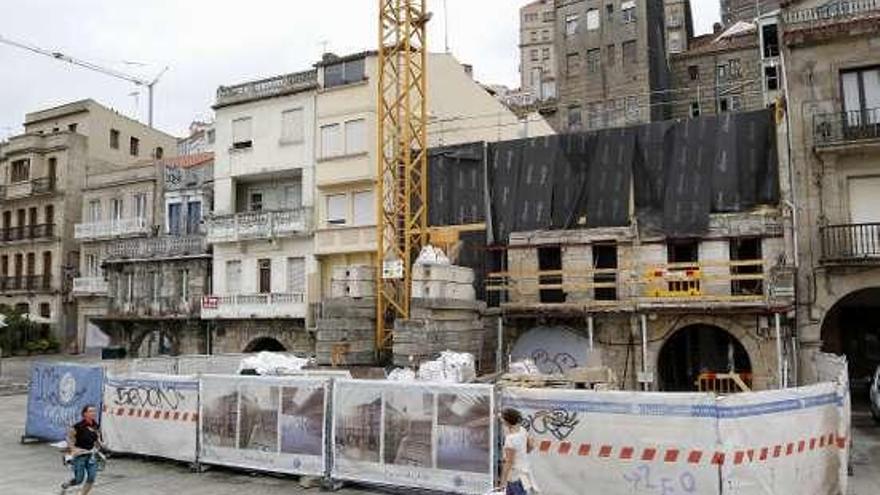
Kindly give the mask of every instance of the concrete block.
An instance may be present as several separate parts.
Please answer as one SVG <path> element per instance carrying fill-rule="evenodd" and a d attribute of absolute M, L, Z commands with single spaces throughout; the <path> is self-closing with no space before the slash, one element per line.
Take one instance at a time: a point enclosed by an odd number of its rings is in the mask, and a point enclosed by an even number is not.
<path fill-rule="evenodd" d="M 375 320 L 368 318 L 323 318 L 316 321 L 316 326 L 318 330 L 343 330 L 354 329 L 375 328 Z"/>
<path fill-rule="evenodd" d="M 375 297 L 375 284 L 371 281 L 361 281 L 355 280 L 341 281 L 335 280 L 331 282 L 331 296 L 335 298 L 347 297 L 354 298 Z"/>
<path fill-rule="evenodd" d="M 424 265 L 413 265 L 413 280 L 426 281 L 444 281 L 462 284 L 472 284 L 474 281 L 474 271 L 470 268 L 454 265 L 445 265 L 428 264 Z"/>
<path fill-rule="evenodd" d="M 486 303 L 482 301 L 470 300 L 461 300 L 436 298 L 428 299 L 414 297 L 411 301 L 411 308 L 418 308 L 438 310 L 448 310 L 446 309 L 484 311 L 486 307 Z"/>
<path fill-rule="evenodd" d="M 471 284 L 458 283 L 439 280 L 418 281 L 414 280 L 412 284 L 412 297 L 416 298 L 433 299 L 476 300 L 475 290 Z"/>

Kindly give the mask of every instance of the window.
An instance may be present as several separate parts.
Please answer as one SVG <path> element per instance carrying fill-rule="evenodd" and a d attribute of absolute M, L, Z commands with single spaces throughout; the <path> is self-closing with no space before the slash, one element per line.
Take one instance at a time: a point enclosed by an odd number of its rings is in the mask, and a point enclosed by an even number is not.
<path fill-rule="evenodd" d="M 10 182 L 23 182 L 28 181 L 30 177 L 29 172 L 30 160 L 28 159 L 19 160 L 13 161 L 11 165 L 10 178 Z"/>
<path fill-rule="evenodd" d="M 226 262 L 226 276 L 225 280 L 226 284 L 225 289 L 226 294 L 235 294 L 235 291 L 241 287 L 241 277 L 242 273 L 241 262 L 240 260 L 231 260 Z"/>
<path fill-rule="evenodd" d="M 85 262 L 85 273 L 87 277 L 101 277 L 100 269 L 100 265 L 97 254 L 87 254 Z"/>
<path fill-rule="evenodd" d="M 539 38 L 539 35 L 537 31 L 533 31 L 530 33 L 531 37 L 531 41 L 533 42 L 537 42 Z"/>
<path fill-rule="evenodd" d="M 694 118 L 700 116 L 701 111 L 700 110 L 700 103 L 696 101 L 690 103 L 690 117 Z"/>
<path fill-rule="evenodd" d="M 569 77 L 575 76 L 578 70 L 580 66 L 578 53 L 569 53 L 566 57 L 566 70 Z"/>
<path fill-rule="evenodd" d="M 606 18 L 609 22 L 613 20 L 614 10 L 614 5 L 611 3 L 609 3 L 605 5 L 606 13 Z"/>
<path fill-rule="evenodd" d="M 355 192 L 353 197 L 354 203 L 354 225 L 374 225 L 376 222 L 376 206 L 373 191 L 361 191 L 359 192 Z"/>
<path fill-rule="evenodd" d="M 160 160 L 164 157 L 164 149 L 161 147 L 156 147 L 155 149 L 154 156 L 155 154 L 155 159 Z"/>
<path fill-rule="evenodd" d="M 629 0 L 621 3 L 621 21 L 625 24 L 630 23 L 634 23 L 636 20 L 636 9 L 634 0 Z"/>
<path fill-rule="evenodd" d="M 324 69 L 324 88 L 330 88 L 358 82 L 365 80 L 365 58 L 358 59 L 326 65 Z"/>
<path fill-rule="evenodd" d="M 548 10 L 543 12 L 542 17 L 543 21 L 546 22 L 552 22 L 555 18 L 555 12 L 552 10 Z"/>
<path fill-rule="evenodd" d="M 187 204 L 187 211 L 186 234 L 197 234 L 200 232 L 201 216 L 201 208 L 202 204 L 201 201 L 189 201 Z"/>
<path fill-rule="evenodd" d="M 578 20 L 578 14 L 569 14 L 565 16 L 565 33 L 566 37 L 570 37 L 576 34 L 577 30 Z"/>
<path fill-rule="evenodd" d="M 233 149 L 239 150 L 250 149 L 253 147 L 252 127 L 252 119 L 249 117 L 232 120 L 232 127 Z"/>
<path fill-rule="evenodd" d="M 681 36 L 679 32 L 669 32 L 668 49 L 669 53 L 679 53 L 682 51 L 682 47 Z"/>
<path fill-rule="evenodd" d="M 765 83 L 767 91 L 774 91 L 779 89 L 779 84 L 778 71 L 776 66 L 766 66 L 764 69 Z"/>
<path fill-rule="evenodd" d="M 723 80 L 727 79 L 729 73 L 728 70 L 728 65 L 726 64 L 720 64 L 716 66 L 716 71 L 717 79 L 719 80 Z"/>
<path fill-rule="evenodd" d="M 636 41 L 634 40 L 622 42 L 622 62 L 624 66 L 629 65 L 635 64 L 637 61 L 637 56 Z"/>
<path fill-rule="evenodd" d="M 321 127 L 321 149 L 322 157 L 329 157 L 341 154 L 341 147 L 340 124 L 329 124 Z"/>
<path fill-rule="evenodd" d="M 559 272 L 563 270 L 561 246 L 546 246 L 537 248 L 538 258 L 538 269 L 542 272 Z M 565 302 L 565 292 L 560 288 L 552 289 L 539 289 L 539 299 L 541 303 L 560 303 Z M 562 284 L 562 276 L 554 274 L 552 275 L 539 275 L 538 282 L 541 285 L 554 285 L 558 286 Z"/>
<path fill-rule="evenodd" d="M 14 259 L 15 267 L 15 277 L 20 278 L 23 273 L 23 255 L 20 253 L 16 253 Z"/>
<path fill-rule="evenodd" d="M 178 271 L 179 277 L 179 294 L 182 300 L 186 302 L 189 298 L 189 269 L 182 269 Z"/>
<path fill-rule="evenodd" d="M 609 67 L 613 67 L 616 63 L 616 45 L 612 44 L 607 45 L 606 52 L 606 65 Z"/>
<path fill-rule="evenodd" d="M 588 129 L 599 129 L 603 127 L 604 115 L 601 103 L 591 103 L 588 108 Z"/>
<path fill-rule="evenodd" d="M 537 49 L 531 49 L 530 52 L 530 60 L 534 62 L 540 61 L 539 60 L 539 50 Z"/>
<path fill-rule="evenodd" d="M 629 122 L 637 122 L 640 117 L 640 111 L 638 97 L 636 96 L 627 96 L 625 102 L 626 110 L 626 120 Z"/>
<path fill-rule="evenodd" d="M 260 294 L 264 294 L 271 293 L 271 259 L 258 259 L 258 290 Z"/>
<path fill-rule="evenodd" d="M 51 307 L 50 303 L 40 303 L 39 308 L 40 316 L 46 318 L 50 318 L 51 316 Z"/>
<path fill-rule="evenodd" d="M 841 81 L 844 103 L 844 109 L 847 113 L 848 125 L 855 125 L 876 124 L 880 123 L 880 65 L 875 67 L 843 72 L 841 74 Z"/>
<path fill-rule="evenodd" d="M 600 28 L 600 15 L 598 9 L 588 9 L 586 16 L 586 28 L 588 31 L 597 30 Z"/>
<path fill-rule="evenodd" d="M 0 258 L 0 275 L 4 278 L 8 277 L 9 269 L 9 255 L 2 255 Z"/>
<path fill-rule="evenodd" d="M 42 272 L 44 279 L 48 279 L 51 277 L 52 269 L 52 251 L 43 251 L 43 270 Z"/>
<path fill-rule="evenodd" d="M 548 48 L 543 48 L 542 51 L 542 60 L 544 60 L 545 61 L 550 59 L 550 49 Z"/>
<path fill-rule="evenodd" d="M 741 110 L 742 106 L 742 97 L 739 95 L 732 95 L 730 98 L 730 107 L 731 111 L 737 111 Z"/>
<path fill-rule="evenodd" d="M 550 37 L 549 30 L 545 29 L 541 31 L 541 37 L 543 41 L 549 41 L 550 39 Z"/>
<path fill-rule="evenodd" d="M 580 106 L 575 105 L 568 108 L 568 125 L 569 129 L 574 130 L 580 129 L 582 125 L 582 112 Z"/>
<path fill-rule="evenodd" d="M 738 263 L 731 265 L 730 272 L 731 278 L 744 275 L 755 277 L 755 279 L 739 279 L 731 280 L 731 294 L 737 296 L 763 295 L 763 281 L 759 278 L 763 271 L 762 243 L 760 238 L 735 238 L 730 241 L 729 252 L 730 260 Z"/>
<path fill-rule="evenodd" d="M 90 223 L 100 222 L 102 217 L 101 208 L 101 204 L 100 200 L 95 199 L 89 201 L 88 214 L 88 219 Z"/>
<path fill-rule="evenodd" d="M 725 97 L 726 98 L 721 98 L 719 101 L 719 113 L 722 113 L 730 111 L 730 104 L 729 99 Z"/>
<path fill-rule="evenodd" d="M 28 211 L 28 224 L 29 226 L 33 226 L 37 225 L 37 216 L 38 216 L 36 207 L 30 207 Z"/>
<path fill-rule="evenodd" d="M 167 205 L 168 213 L 167 217 L 168 233 L 174 235 L 179 235 L 181 232 L 182 208 L 182 204 L 178 202 L 179 203 L 170 203 Z"/>
<path fill-rule="evenodd" d="M 126 276 L 125 294 L 124 301 L 129 302 L 133 302 L 134 298 L 134 278 L 132 273 L 127 273 Z"/>
<path fill-rule="evenodd" d="M 598 272 L 593 275 L 594 291 L 594 300 L 617 300 L 617 290 L 616 286 L 617 278 L 618 258 L 617 245 L 613 244 L 597 244 L 592 246 L 592 259 L 593 268 Z"/>
<path fill-rule="evenodd" d="M 26 274 L 29 276 L 35 275 L 36 269 L 36 260 L 35 253 L 31 252 L 27 254 L 27 270 Z"/>
<path fill-rule="evenodd" d="M 76 133 L 77 131 L 78 125 L 77 123 L 73 123 L 68 125 L 68 131 L 72 133 Z"/>
<path fill-rule="evenodd" d="M 47 205 L 44 210 L 44 223 L 48 225 L 54 224 L 54 205 Z"/>
<path fill-rule="evenodd" d="M 700 75 L 699 66 L 695 65 L 690 65 L 692 66 L 688 66 L 688 72 L 690 80 L 694 81 L 698 81 L 700 79 Z"/>
<path fill-rule="evenodd" d="M 601 54 L 600 49 L 591 49 L 587 51 L 587 73 L 595 73 L 600 70 L 600 66 Z"/>
<path fill-rule="evenodd" d="M 118 198 L 114 198 L 110 200 L 110 221 L 118 221 L 123 219 L 124 213 L 123 201 Z"/>
<path fill-rule="evenodd" d="M 779 42 L 777 25 L 775 24 L 767 24 L 762 26 L 761 31 L 761 37 L 763 57 L 766 58 L 771 58 L 779 55 Z"/>
<path fill-rule="evenodd" d="M 110 134 L 109 139 L 111 149 L 119 149 L 120 145 L 120 132 L 115 129 L 110 129 Z"/>
<path fill-rule="evenodd" d="M 305 266 L 305 259 L 301 257 L 293 257 L 287 259 L 287 288 L 286 292 L 289 294 L 303 294 L 305 290 L 306 273 Z"/>
<path fill-rule="evenodd" d="M 524 15 L 524 22 L 533 22 L 537 21 L 538 17 L 537 13 L 527 13 L 525 14 Z"/>
<path fill-rule="evenodd" d="M 293 143 L 302 142 L 304 139 L 304 124 L 303 109 L 299 108 L 282 112 L 282 122 L 281 139 L 283 143 Z"/>
<path fill-rule="evenodd" d="M 358 119 L 345 122 L 345 154 L 353 154 L 365 152 L 367 150 L 366 141 L 366 121 L 363 119 Z"/>
<path fill-rule="evenodd" d="M 249 211 L 256 212 L 262 211 L 264 206 L 263 201 L 263 192 L 251 192 L 249 196 Z"/>
<path fill-rule="evenodd" d="M 139 156 L 139 139 L 135 137 L 131 137 L 130 140 L 130 155 L 133 156 Z"/>
<path fill-rule="evenodd" d="M 284 204 L 286 209 L 297 209 L 302 207 L 302 183 L 295 183 L 284 187 Z"/>
<path fill-rule="evenodd" d="M 334 225 L 344 225 L 347 221 L 347 194 L 335 194 L 327 196 L 327 224 Z"/>
<path fill-rule="evenodd" d="M 728 61 L 728 67 L 729 65 L 728 71 L 729 77 L 733 78 L 737 78 L 741 76 L 741 63 L 740 59 L 732 59 Z"/>
<path fill-rule="evenodd" d="M 138 193 L 133 196 L 135 218 L 147 218 L 147 193 Z"/>
<path fill-rule="evenodd" d="M 160 300 L 161 286 L 161 279 L 159 271 L 154 271 L 150 273 L 151 277 L 151 302 L 156 303 Z"/>

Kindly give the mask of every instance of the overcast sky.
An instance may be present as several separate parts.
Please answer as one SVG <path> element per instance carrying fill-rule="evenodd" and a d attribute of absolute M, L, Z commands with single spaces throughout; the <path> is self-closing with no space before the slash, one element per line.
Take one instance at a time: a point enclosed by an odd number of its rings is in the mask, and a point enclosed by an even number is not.
<path fill-rule="evenodd" d="M 155 119 L 159 129 L 182 136 L 193 119 L 209 119 L 216 86 L 306 69 L 319 59 L 325 45 L 328 51 L 343 53 L 375 48 L 377 41 L 376 0 L 7 0 L 0 0 L 0 36 L 25 42 L 108 67 L 145 77 L 157 74 L 167 65 L 169 69 L 156 89 Z M 137 97 L 130 94 L 138 90 L 134 85 L 0 43 L 0 138 L 20 132 L 25 112 L 90 97 L 131 116 L 146 120 L 146 89 Z M 450 49 L 463 62 L 474 64 L 477 79 L 483 82 L 518 86 L 518 8 L 529 0 L 447 0 Z M 718 0 L 692 0 L 696 33 L 708 32 L 719 16 Z M 432 51 L 444 51 L 444 0 L 428 0 L 429 9 L 436 12 L 429 31 L 429 46 Z"/>

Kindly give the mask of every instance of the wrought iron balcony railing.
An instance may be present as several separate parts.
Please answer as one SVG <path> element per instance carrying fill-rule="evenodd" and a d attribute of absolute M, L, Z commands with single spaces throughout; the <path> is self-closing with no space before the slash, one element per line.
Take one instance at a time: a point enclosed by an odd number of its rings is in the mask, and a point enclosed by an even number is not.
<path fill-rule="evenodd" d="M 818 114 L 814 116 L 814 142 L 816 146 L 826 146 L 864 140 L 876 139 L 880 138 L 880 108 L 834 113 Z"/>
<path fill-rule="evenodd" d="M 880 14 L 880 0 L 845 0 L 847 1 L 830 2 L 820 6 L 790 11 L 783 13 L 783 20 L 787 26 L 799 28 L 803 25 L 818 24 L 824 24 L 859 17 L 863 17 L 867 14 L 875 13 Z"/>
<path fill-rule="evenodd" d="M 188 236 L 184 237 L 164 236 L 157 237 L 121 240 L 111 243 L 107 246 L 106 262 L 134 259 L 165 258 L 199 255 L 207 253 L 207 244 L 205 236 Z"/>
<path fill-rule="evenodd" d="M 844 263 L 848 262 L 859 263 L 869 262 L 874 263 L 880 263 L 880 223 L 831 225 L 821 228 L 820 233 L 822 244 L 822 261 L 828 263 Z"/>
<path fill-rule="evenodd" d="M 47 291 L 51 290 L 51 275 L 23 275 L 21 276 L 12 276 L 0 277 L 0 291 L 4 292 L 27 291 Z"/>
<path fill-rule="evenodd" d="M 10 241 L 31 240 L 55 237 L 54 236 L 55 224 L 42 224 L 38 225 L 33 225 L 10 227 L 0 229 L 0 241 L 8 242 Z"/>
<path fill-rule="evenodd" d="M 240 213 L 232 215 L 216 216 L 207 221 L 208 229 L 207 237 L 210 243 L 225 242 L 233 242 L 250 239 L 266 239 L 304 234 L 311 230 L 312 209 L 305 207 L 289 210 L 265 211 Z"/>

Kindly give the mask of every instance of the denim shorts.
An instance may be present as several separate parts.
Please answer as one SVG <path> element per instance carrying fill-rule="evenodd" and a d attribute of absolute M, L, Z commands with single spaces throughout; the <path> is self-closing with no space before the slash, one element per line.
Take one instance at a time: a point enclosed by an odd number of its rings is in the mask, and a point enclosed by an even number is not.
<path fill-rule="evenodd" d="M 519 480 L 515 481 L 511 481 L 507 483 L 506 491 L 506 495 L 527 495 L 527 493 L 522 482 Z"/>
<path fill-rule="evenodd" d="M 94 455 L 81 455 L 74 458 L 72 462 L 72 468 L 74 476 L 71 486 L 74 486 L 82 484 L 84 480 L 90 483 L 94 483 L 97 475 L 97 461 Z"/>

